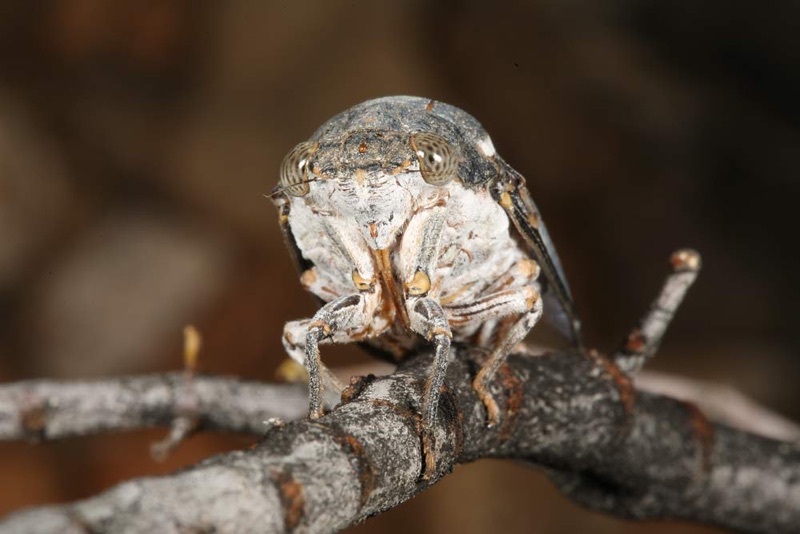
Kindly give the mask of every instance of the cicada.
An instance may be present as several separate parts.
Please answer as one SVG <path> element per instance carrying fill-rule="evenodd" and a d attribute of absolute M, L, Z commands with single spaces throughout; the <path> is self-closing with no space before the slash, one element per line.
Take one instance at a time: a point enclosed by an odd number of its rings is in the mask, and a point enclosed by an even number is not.
<path fill-rule="evenodd" d="M 342 387 L 320 360 L 319 344 L 361 342 L 399 362 L 427 343 L 434 347 L 434 357 L 424 385 L 421 410 L 423 428 L 433 428 L 452 342 L 463 342 L 486 349 L 487 357 L 472 382 L 487 411 L 487 424 L 496 424 L 502 416 L 488 386 L 510 351 L 522 341 L 543 315 L 577 344 L 581 342 L 579 322 L 559 258 L 523 177 L 497 154 L 490 137 L 475 118 L 454 106 L 418 97 L 397 96 L 365 101 L 330 119 L 310 137 L 293 148 L 282 162 L 279 183 L 272 193 L 285 239 L 299 270 L 301 284 L 323 304 L 312 318 L 288 322 L 282 339 L 289 356 L 306 367 L 309 375 L 309 416 L 314 419 L 323 415 L 322 389 Z M 433 469 L 431 444 L 426 442 L 427 474 Z"/>

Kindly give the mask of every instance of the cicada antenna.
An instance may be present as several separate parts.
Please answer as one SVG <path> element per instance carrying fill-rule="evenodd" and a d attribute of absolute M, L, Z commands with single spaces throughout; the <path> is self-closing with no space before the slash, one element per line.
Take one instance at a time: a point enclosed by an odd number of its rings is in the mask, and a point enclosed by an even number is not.
<path fill-rule="evenodd" d="M 267 194 L 263 194 L 264 198 L 271 199 L 285 191 L 289 187 L 284 187 L 276 186 L 271 193 Z M 319 178 L 313 178 L 291 185 L 295 186 L 303 184 L 307 184 L 319 181 Z"/>

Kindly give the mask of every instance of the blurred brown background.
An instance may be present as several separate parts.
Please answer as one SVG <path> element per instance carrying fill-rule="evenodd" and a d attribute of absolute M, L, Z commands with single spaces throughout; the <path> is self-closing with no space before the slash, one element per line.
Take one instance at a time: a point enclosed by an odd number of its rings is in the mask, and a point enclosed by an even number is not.
<path fill-rule="evenodd" d="M 192 321 L 205 333 L 201 370 L 270 380 L 283 355 L 279 338 L 284 321 L 312 314 L 314 304 L 301 290 L 280 238 L 273 206 L 261 195 L 273 188 L 282 156 L 330 116 L 364 99 L 391 94 L 415 94 L 446 101 L 466 109 L 483 122 L 502 155 L 524 174 L 558 245 L 591 345 L 608 351 L 652 300 L 666 271 L 666 257 L 678 246 L 692 246 L 703 252 L 705 268 L 674 323 L 654 368 L 731 384 L 779 412 L 800 420 L 796 317 L 800 263 L 796 239 L 800 157 L 800 48 L 796 45 L 800 7 L 793 3 L 543 0 L 528 2 L 227 1 L 153 0 L 7 0 L 0 4 L 0 380 L 91 377 L 162 371 L 180 367 L 181 327 Z M 589 513 L 565 501 L 539 473 L 511 463 L 482 462 L 462 467 L 430 492 L 352 531 L 484 532 L 505 529 L 511 532 L 708 532 L 679 524 L 637 525 Z M 37 445 L 0 443 L 0 515 L 24 506 L 81 499 L 128 477 L 166 472 L 213 453 L 247 445 L 246 438 L 208 435 L 194 437 L 164 464 L 152 461 L 147 447 L 163 430 Z M 352 363 L 351 351 L 326 351 L 330 364 Z"/>

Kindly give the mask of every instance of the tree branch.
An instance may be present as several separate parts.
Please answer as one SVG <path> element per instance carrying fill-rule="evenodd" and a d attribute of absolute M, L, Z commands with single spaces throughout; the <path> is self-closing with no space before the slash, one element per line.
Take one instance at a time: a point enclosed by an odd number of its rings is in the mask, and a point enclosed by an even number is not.
<path fill-rule="evenodd" d="M 691 402 L 699 406 L 705 415 L 715 421 L 738 429 L 779 440 L 793 442 L 800 445 L 800 424 L 770 410 L 759 404 L 730 385 L 695 379 L 647 370 L 635 374 L 634 385 L 643 391 Z"/>
<path fill-rule="evenodd" d="M 615 365 L 599 356 L 567 351 L 538 357 L 512 357 L 501 370 L 494 392 L 504 409 L 503 425 L 487 430 L 483 405 L 470 386 L 478 357 L 467 349 L 457 348 L 457 360 L 450 365 L 436 429 L 438 447 L 437 480 L 459 463 L 486 457 L 523 459 L 547 469 L 564 493 L 587 506 L 625 517 L 687 519 L 751 532 L 791 532 L 800 524 L 800 448 L 707 422 L 693 406 L 660 396 L 635 392 Z M 428 487 L 419 479 L 423 462 L 418 411 L 430 354 L 422 354 L 394 375 L 378 379 L 366 377 L 345 390 L 345 403 L 318 421 L 302 420 L 273 428 L 256 448 L 210 458 L 194 467 L 169 476 L 129 481 L 93 498 L 73 504 L 19 512 L 0 523 L 0 532 L 140 532 L 155 530 L 284 531 L 333 532 L 400 503 Z"/>
<path fill-rule="evenodd" d="M 323 419 L 270 426 L 261 444 L 249 450 L 217 456 L 170 476 L 129 481 L 95 497 L 78 503 L 19 512 L 0 523 L 0 532 L 102 532 L 195 531 L 334 532 L 405 501 L 451 471 L 457 463 L 489 457 L 521 459 L 543 468 L 566 495 L 591 508 L 628 518 L 672 518 L 690 520 L 751 532 L 793 532 L 800 526 L 800 447 L 709 422 L 693 404 L 635 390 L 629 378 L 654 354 L 673 315 L 700 266 L 698 254 L 682 250 L 672 257 L 673 270 L 657 300 L 620 351 L 607 360 L 593 351 L 565 351 L 538 356 L 512 356 L 499 370 L 491 391 L 502 407 L 502 424 L 487 429 L 485 408 L 471 385 L 484 353 L 476 348 L 453 346 L 455 361 L 449 365 L 435 428 L 436 474 L 429 482 L 419 478 L 424 464 L 420 413 L 421 393 L 431 361 L 430 351 L 417 355 L 392 375 L 381 379 L 370 376 L 356 380 L 342 393 L 342 404 Z M 306 410 L 306 392 L 294 386 L 270 386 L 193 376 L 193 365 L 184 374 L 68 385 L 36 382 L 0 387 L 0 436 L 49 438 L 152 424 L 174 424 L 166 448 L 197 426 L 260 433 L 265 419 L 277 416 L 290 420 Z"/>
<path fill-rule="evenodd" d="M 0 440 L 49 440 L 112 431 L 132 430 L 150 426 L 168 426 L 187 414 L 196 419 L 198 428 L 262 435 L 269 427 L 268 420 L 275 418 L 290 420 L 303 417 L 307 410 L 307 391 L 302 385 L 278 384 L 270 385 L 231 378 L 195 376 L 188 378 L 185 373 L 165 374 L 105 380 L 68 382 L 33 380 L 0 386 Z M 187 386 L 192 394 L 190 404 L 186 403 Z"/>

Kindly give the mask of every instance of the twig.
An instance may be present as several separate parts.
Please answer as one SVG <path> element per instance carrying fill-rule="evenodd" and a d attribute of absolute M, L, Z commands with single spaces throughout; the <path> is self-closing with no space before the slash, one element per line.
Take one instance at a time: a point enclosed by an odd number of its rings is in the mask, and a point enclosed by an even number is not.
<path fill-rule="evenodd" d="M 0 386 L 0 440 L 49 440 L 104 432 L 128 430 L 151 426 L 169 426 L 183 412 L 182 397 L 185 385 L 185 373 L 166 374 L 91 381 L 62 382 L 43 380 L 33 380 Z M 195 376 L 192 380 L 199 428 L 261 435 L 271 426 L 264 421 L 274 418 L 292 420 L 305 416 L 307 409 L 307 391 L 303 385 L 265 384 L 231 378 Z"/>
<path fill-rule="evenodd" d="M 638 326 L 631 331 L 622 345 L 611 358 L 625 374 L 632 374 L 641 369 L 656 352 L 676 310 L 680 305 L 686 293 L 695 280 L 701 267 L 701 259 L 699 253 L 690 249 L 682 249 L 674 252 L 670 259 L 672 271 L 666 280 L 658 297 L 652 304 L 647 314 L 643 317 Z"/>

